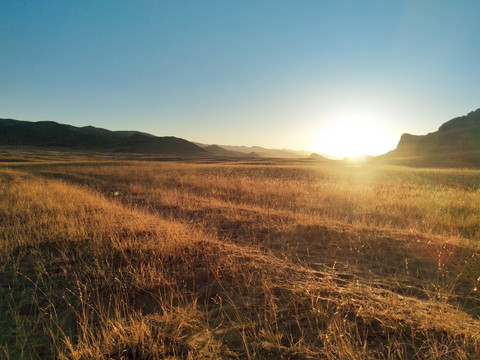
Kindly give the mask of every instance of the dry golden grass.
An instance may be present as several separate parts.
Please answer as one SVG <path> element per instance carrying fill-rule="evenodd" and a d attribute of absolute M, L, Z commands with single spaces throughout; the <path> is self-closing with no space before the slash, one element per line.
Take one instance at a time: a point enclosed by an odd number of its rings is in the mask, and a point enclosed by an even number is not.
<path fill-rule="evenodd" d="M 467 170 L 427 170 L 385 166 L 321 165 L 287 162 L 282 164 L 240 163 L 208 164 L 193 163 L 89 160 L 72 158 L 68 161 L 5 164 L 0 167 L 0 312 L 0 356 L 9 359 L 25 358 L 100 359 L 209 359 L 229 358 L 276 359 L 404 359 L 417 358 L 472 359 L 480 357 L 480 240 L 480 171 Z"/>

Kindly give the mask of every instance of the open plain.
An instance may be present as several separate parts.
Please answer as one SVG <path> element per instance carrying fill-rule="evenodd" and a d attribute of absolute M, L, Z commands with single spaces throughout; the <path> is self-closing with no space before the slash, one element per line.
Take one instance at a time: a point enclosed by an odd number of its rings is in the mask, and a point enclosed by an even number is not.
<path fill-rule="evenodd" d="M 102 156 L 7 150 L 0 155 L 0 357 L 8 359 L 237 359 L 480 359 L 480 170 L 459 169 L 425 169 L 385 165 L 285 160 L 218 161 L 195 159 L 176 161 L 144 157 L 112 159 Z"/>

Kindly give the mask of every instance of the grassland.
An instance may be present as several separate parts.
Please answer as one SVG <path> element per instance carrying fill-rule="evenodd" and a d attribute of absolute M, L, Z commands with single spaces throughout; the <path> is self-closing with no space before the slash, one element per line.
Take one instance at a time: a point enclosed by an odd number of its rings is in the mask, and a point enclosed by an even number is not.
<path fill-rule="evenodd" d="M 262 359 L 475 359 L 480 357 L 480 170 L 413 169 L 404 167 L 285 161 L 205 163 L 195 162 L 106 160 L 100 157 L 86 158 L 73 155 L 18 153 L 11 151 L 5 154 L 16 160 L 0 164 L 0 356 L 9 359 L 217 359 L 221 358 Z"/>

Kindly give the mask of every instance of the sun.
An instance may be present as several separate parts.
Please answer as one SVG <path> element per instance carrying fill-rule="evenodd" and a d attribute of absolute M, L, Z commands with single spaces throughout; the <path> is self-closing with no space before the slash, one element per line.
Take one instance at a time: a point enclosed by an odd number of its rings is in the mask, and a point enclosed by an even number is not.
<path fill-rule="evenodd" d="M 356 115 L 339 118 L 318 131 L 318 133 L 311 145 L 311 150 L 318 153 L 328 154 L 338 158 L 351 157 L 358 157 L 364 155 L 379 155 L 393 149 L 398 141 L 393 133 L 380 122 L 368 116 L 361 116 Z"/>

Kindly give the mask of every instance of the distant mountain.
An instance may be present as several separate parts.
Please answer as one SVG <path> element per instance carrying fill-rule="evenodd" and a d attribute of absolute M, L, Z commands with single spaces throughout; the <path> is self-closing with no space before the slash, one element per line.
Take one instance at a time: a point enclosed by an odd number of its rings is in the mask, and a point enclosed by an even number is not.
<path fill-rule="evenodd" d="M 303 158 L 310 155 L 311 152 L 304 151 L 300 151 L 285 149 L 271 149 L 265 148 L 258 146 L 246 147 L 248 146 L 241 146 L 221 145 L 222 148 L 232 151 L 242 152 L 247 154 L 253 152 L 262 157 L 273 158 Z"/>
<path fill-rule="evenodd" d="M 388 153 L 376 158 L 380 161 L 398 164 L 417 166 L 450 167 L 480 167 L 480 108 L 464 116 L 458 117 L 450 120 L 441 125 L 437 131 L 424 135 L 419 135 L 403 134 L 396 148 Z"/>
<path fill-rule="evenodd" d="M 258 157 L 258 155 L 253 153 L 246 154 L 246 153 L 236 151 L 228 150 L 218 145 L 209 145 L 204 147 L 203 148 L 203 149 L 216 156 L 228 157 L 239 158 L 245 158 Z"/>
<path fill-rule="evenodd" d="M 302 151 L 286 149 L 270 149 L 258 146 L 253 146 L 249 147 L 245 146 L 221 145 L 214 145 L 224 150 L 231 151 L 237 153 L 241 153 L 246 154 L 250 157 L 282 158 L 292 158 L 290 159 L 304 158 L 309 156 L 313 153 L 306 151 Z M 205 149 L 212 145 L 209 145 L 195 142 L 195 144 Z M 218 150 L 217 148 L 214 152 Z"/>
<path fill-rule="evenodd" d="M 150 134 L 134 131 L 112 131 L 91 126 L 79 127 L 48 121 L 31 122 L 8 119 L 0 119 L 0 146 L 6 145 L 11 146 L 28 146 L 80 150 L 132 153 L 147 153 L 177 155 L 205 155 L 209 153 L 200 147 L 184 139 L 173 137 L 158 137 Z"/>
<path fill-rule="evenodd" d="M 316 153 L 312 153 L 307 159 L 311 160 L 320 161 L 328 161 L 331 159 L 326 158 L 326 157 Z"/>

